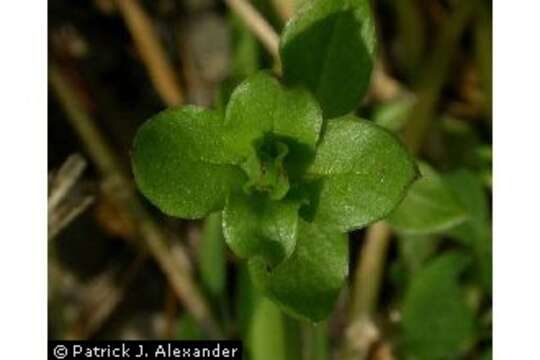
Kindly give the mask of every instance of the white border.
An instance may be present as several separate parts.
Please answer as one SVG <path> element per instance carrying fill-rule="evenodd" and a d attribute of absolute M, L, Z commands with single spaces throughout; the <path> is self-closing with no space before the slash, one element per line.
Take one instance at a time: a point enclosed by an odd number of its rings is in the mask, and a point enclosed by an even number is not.
<path fill-rule="evenodd" d="M 510 1 L 498 0 L 495 5 L 494 18 L 494 116 L 494 243 L 494 359 L 540 359 L 540 195 L 540 49 L 539 42 L 540 28 L 540 4 L 534 1 Z"/>
<path fill-rule="evenodd" d="M 0 1 L 0 182 L 0 359 L 46 359 L 47 323 L 47 295 L 46 256 L 47 252 L 46 201 L 47 147 L 46 143 L 47 85 L 46 55 L 47 49 L 47 1 Z"/>
<path fill-rule="evenodd" d="M 46 27 L 47 1 L 0 1 L 0 43 L 1 47 L 0 80 L 1 117 L 0 122 L 0 282 L 0 353 L 2 359 L 46 359 L 46 294 L 46 115 L 47 111 L 46 54 Z M 495 44 L 494 49 L 494 160 L 494 261 L 495 265 L 494 280 L 494 359 L 540 359 L 540 270 L 540 148 L 540 49 L 539 42 L 540 4 L 534 2 L 497 0 L 495 4 L 494 19 Z"/>

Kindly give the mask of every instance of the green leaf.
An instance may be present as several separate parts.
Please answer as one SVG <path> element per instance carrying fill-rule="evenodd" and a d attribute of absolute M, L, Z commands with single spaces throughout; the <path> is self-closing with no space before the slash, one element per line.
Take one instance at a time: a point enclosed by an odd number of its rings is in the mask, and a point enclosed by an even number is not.
<path fill-rule="evenodd" d="M 291 153 L 297 152 L 300 147 L 314 148 L 317 142 L 322 124 L 322 117 L 320 108 L 316 101 L 309 92 L 301 89 L 287 89 L 281 86 L 277 80 L 262 71 L 249 78 L 236 88 L 231 97 L 226 110 L 225 127 L 225 144 L 228 150 L 238 158 L 240 162 L 245 159 L 251 154 L 255 142 L 264 139 L 265 135 L 271 134 L 276 138 L 282 138 L 287 144 Z"/>
<path fill-rule="evenodd" d="M 407 352 L 419 359 L 461 358 L 474 333 L 473 315 L 471 310 L 467 307 L 463 293 L 458 284 L 458 277 L 468 263 L 468 258 L 462 254 L 456 252 L 441 256 L 432 261 L 424 268 L 416 274 L 407 292 L 404 302 L 402 327 L 403 325 L 404 343 Z"/>
<path fill-rule="evenodd" d="M 476 175 L 470 171 L 461 169 L 445 176 L 445 181 L 450 187 L 460 203 L 465 208 L 468 215 L 468 222 L 451 230 L 450 233 L 460 240 L 464 243 L 469 245 L 473 244 L 476 239 L 484 237 L 490 228 L 488 221 L 489 217 L 487 202 L 487 196 L 483 188 L 481 179 Z"/>
<path fill-rule="evenodd" d="M 422 268 L 424 264 L 435 252 L 440 242 L 440 238 L 432 235 L 421 235 L 399 234 L 398 243 L 400 254 L 400 258 L 407 270 L 408 275 L 414 276 L 416 272 Z"/>
<path fill-rule="evenodd" d="M 225 286 L 226 265 L 225 260 L 225 241 L 223 236 L 221 211 L 209 215 L 204 222 L 204 226 L 201 238 L 201 242 L 198 255 L 201 274 L 201 279 L 207 290 L 214 296 L 218 296 L 223 293 Z"/>
<path fill-rule="evenodd" d="M 255 193 L 248 195 L 241 193 L 232 193 L 228 200 L 223 213 L 223 225 L 225 237 L 228 245 L 239 257 L 246 258 L 257 256 L 262 257 L 268 265 L 275 266 L 291 255 L 296 245 L 299 203 L 291 200 L 273 201 L 264 194 Z"/>
<path fill-rule="evenodd" d="M 473 248 L 478 260 L 479 272 L 484 288 L 491 292 L 492 276 L 492 254 L 491 225 L 489 219 L 488 201 L 487 196 L 482 185 L 482 179 L 478 176 L 471 172 L 466 170 L 459 170 L 445 177 L 446 182 L 450 185 L 459 200 L 468 213 L 468 221 L 454 228 L 449 231 L 450 236 Z"/>
<path fill-rule="evenodd" d="M 240 170 L 230 165 L 233 160 L 223 151 L 222 128 L 222 119 L 219 114 L 191 106 L 168 109 L 156 115 L 141 126 L 135 138 L 132 159 L 133 170 L 138 188 L 150 201 L 168 215 L 192 219 L 201 218 L 216 210 L 222 209 L 230 188 L 241 183 L 244 176 Z"/>
<path fill-rule="evenodd" d="M 435 170 L 425 163 L 420 163 L 420 167 L 421 178 L 412 185 L 403 201 L 393 213 L 387 218 L 390 225 L 401 232 L 409 234 L 430 234 L 442 232 L 464 222 L 467 218 L 467 213 L 454 194 L 452 190 Z"/>
<path fill-rule="evenodd" d="M 314 160 L 308 169 L 308 173 L 319 181 L 319 198 L 312 201 L 315 208 L 314 221 L 327 226 L 333 226 L 342 232 L 362 227 L 386 216 L 397 206 L 404 196 L 407 189 L 417 176 L 417 169 L 415 163 L 404 147 L 394 135 L 372 123 L 350 115 L 329 121 L 320 143 Z"/>
<path fill-rule="evenodd" d="M 475 128 L 471 122 L 453 117 L 445 114 L 441 118 L 434 122 L 440 130 L 440 141 L 443 143 L 440 145 L 443 150 L 442 154 L 446 163 L 453 168 L 460 166 L 477 166 L 478 161 L 476 151 L 481 144 L 481 140 Z"/>
<path fill-rule="evenodd" d="M 252 278 L 254 283 L 264 294 L 281 306 L 283 310 L 294 316 L 314 321 L 324 320 L 331 312 L 348 272 L 348 245 L 346 235 L 330 231 L 313 223 L 308 223 L 300 220 L 298 224 L 298 236 L 295 250 L 291 256 L 273 269 L 269 269 L 261 258 L 254 258 L 250 260 L 249 265 Z"/>
<path fill-rule="evenodd" d="M 290 84 L 300 84 L 305 86 L 315 94 L 320 103 L 326 119 L 343 115 L 353 110 L 367 91 L 373 66 L 376 43 L 375 28 L 368 0 L 315 0 L 307 3 L 287 25 L 283 31 L 281 38 L 280 49 L 284 78 Z"/>

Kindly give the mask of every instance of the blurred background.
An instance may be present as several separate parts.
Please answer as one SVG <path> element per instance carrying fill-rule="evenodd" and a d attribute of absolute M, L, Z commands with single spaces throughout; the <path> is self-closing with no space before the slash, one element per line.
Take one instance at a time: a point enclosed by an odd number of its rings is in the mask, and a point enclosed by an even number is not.
<path fill-rule="evenodd" d="M 222 239 L 219 214 L 202 221 L 185 221 L 167 217 L 148 204 L 135 189 L 130 168 L 130 146 L 137 128 L 150 116 L 170 105 L 195 104 L 223 109 L 234 86 L 259 69 L 274 68 L 272 52 L 263 36 L 278 33 L 304 0 L 48 0 L 49 89 L 48 138 L 49 194 L 48 330 L 50 339 L 243 339 L 247 359 L 491 359 L 491 127 L 492 43 L 491 0 L 372 0 L 379 41 L 379 55 L 368 95 L 359 103 L 357 114 L 397 133 L 421 161 L 424 177 L 390 220 L 350 234 L 350 275 L 331 317 L 319 325 L 291 319 L 253 289 L 243 263 L 229 252 Z"/>

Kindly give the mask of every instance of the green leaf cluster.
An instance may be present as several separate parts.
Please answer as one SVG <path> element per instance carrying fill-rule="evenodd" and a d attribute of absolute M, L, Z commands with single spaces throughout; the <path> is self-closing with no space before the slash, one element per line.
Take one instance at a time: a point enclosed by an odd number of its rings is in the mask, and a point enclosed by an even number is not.
<path fill-rule="evenodd" d="M 309 3 L 286 27 L 281 38 L 281 57 L 284 75 L 282 81 L 263 71 L 250 76 L 233 91 L 223 112 L 188 106 L 168 109 L 149 119 L 139 130 L 134 141 L 132 158 L 133 170 L 138 187 L 149 200 L 166 214 L 186 219 L 197 219 L 222 210 L 222 226 L 226 243 L 237 256 L 247 259 L 252 279 L 262 292 L 289 313 L 301 318 L 318 321 L 328 316 L 348 273 L 348 247 L 345 232 L 363 227 L 388 215 L 398 204 L 418 174 L 414 161 L 394 135 L 373 123 L 350 114 L 367 89 L 375 50 L 374 28 L 367 0 L 317 0 Z M 210 286 L 219 289 L 222 285 L 217 283 Z"/>
<path fill-rule="evenodd" d="M 463 168 L 447 173 L 439 173 L 426 164 L 420 164 L 422 176 L 409 190 L 404 200 L 387 220 L 397 231 L 400 254 L 399 260 L 394 263 L 394 285 L 405 292 L 402 327 L 403 333 L 402 352 L 412 359 L 462 358 L 482 339 L 476 334 L 489 331 L 490 323 L 485 321 L 485 306 L 489 310 L 491 298 L 491 240 L 487 194 L 481 176 Z"/>

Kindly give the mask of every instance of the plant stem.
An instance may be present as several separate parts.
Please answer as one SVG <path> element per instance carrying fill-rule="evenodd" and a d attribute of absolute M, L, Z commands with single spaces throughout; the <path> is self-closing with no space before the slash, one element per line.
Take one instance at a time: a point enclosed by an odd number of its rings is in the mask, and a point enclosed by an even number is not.
<path fill-rule="evenodd" d="M 168 106 L 178 105 L 183 103 L 183 94 L 175 72 L 167 57 L 166 52 L 160 42 L 151 20 L 137 0 L 116 0 L 115 3 L 123 17 L 126 24 L 132 36 L 136 47 L 149 73 L 152 82 L 159 95 Z"/>
<path fill-rule="evenodd" d="M 351 320 L 348 325 L 345 332 L 345 342 L 342 351 L 343 358 L 348 359 L 365 359 L 372 344 L 378 339 L 379 335 L 372 318 L 378 302 L 379 291 L 383 277 L 387 251 L 390 243 L 391 235 L 391 230 L 387 224 L 383 222 L 379 222 L 370 226 L 367 231 L 365 242 L 359 251 L 357 256 L 359 260 L 355 270 L 351 292 L 350 315 Z"/>
<path fill-rule="evenodd" d="M 61 105 L 66 113 L 68 121 L 78 134 L 86 148 L 90 157 L 101 173 L 104 179 L 103 191 L 107 194 L 116 205 L 124 211 L 140 239 L 161 268 L 180 301 L 211 337 L 221 337 L 221 332 L 216 322 L 212 317 L 205 299 L 201 294 L 188 270 L 179 266 L 171 255 L 167 245 L 167 235 L 152 219 L 136 195 L 132 182 L 124 175 L 112 151 L 105 142 L 103 137 L 90 116 L 84 109 L 71 85 L 55 64 L 51 64 L 49 71 L 49 81 Z"/>
<path fill-rule="evenodd" d="M 86 167 L 86 160 L 79 154 L 71 154 L 66 160 L 55 175 L 50 185 L 50 188 L 48 200 L 48 210 L 49 212 L 59 205 L 78 180 Z"/>
<path fill-rule="evenodd" d="M 295 11 L 295 1 L 293 0 L 271 0 L 272 4 L 274 8 L 284 23 L 286 23 L 293 15 Z"/>
<path fill-rule="evenodd" d="M 72 326 L 65 335 L 65 340 L 82 340 L 90 338 L 97 332 L 106 321 L 121 302 L 125 293 L 131 285 L 137 274 L 148 257 L 146 253 L 139 253 L 122 274 L 118 283 L 110 273 L 102 275 L 92 282 L 85 290 L 87 294 L 81 310 L 77 318 Z"/>
<path fill-rule="evenodd" d="M 279 54 L 278 50 L 279 46 L 279 36 L 266 20 L 250 3 L 245 0 L 225 0 L 225 2 L 230 9 L 244 21 L 246 26 L 259 40 L 267 50 L 274 58 L 277 63 L 279 62 Z"/>
<path fill-rule="evenodd" d="M 419 82 L 417 93 L 418 100 L 411 111 L 407 125 L 404 130 L 403 139 L 405 143 L 414 154 L 420 151 L 429 129 L 435 113 L 441 91 L 448 77 L 448 70 L 455 55 L 456 50 L 459 44 L 459 40 L 476 8 L 476 2 L 473 1 L 461 0 L 451 16 L 446 20 L 446 24 L 441 31 L 437 42 L 437 46 L 428 58 L 424 66 L 423 76 Z"/>
<path fill-rule="evenodd" d="M 49 186 L 48 209 L 48 240 L 51 240 L 86 209 L 88 208 L 93 201 L 93 197 L 89 195 L 79 197 L 69 197 L 69 194 L 72 190 L 81 176 L 86 166 L 86 161 L 80 154 L 72 154 L 64 163 L 52 179 Z"/>
<path fill-rule="evenodd" d="M 357 316 L 371 314 L 374 310 L 378 301 L 378 296 L 384 270 L 384 263 L 391 236 L 391 230 L 387 224 L 383 222 L 378 222 L 368 228 L 365 241 L 358 254 L 361 260 L 355 270 L 354 279 L 352 286 L 350 310 L 350 313 Z M 368 253 L 371 257 L 363 257 Z"/>

